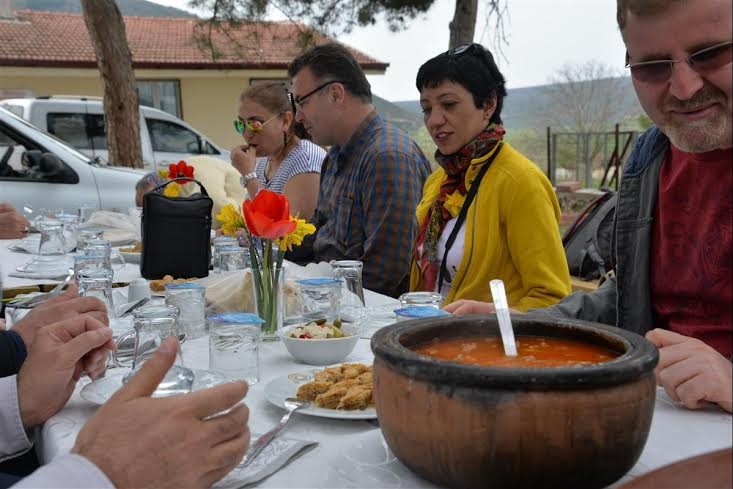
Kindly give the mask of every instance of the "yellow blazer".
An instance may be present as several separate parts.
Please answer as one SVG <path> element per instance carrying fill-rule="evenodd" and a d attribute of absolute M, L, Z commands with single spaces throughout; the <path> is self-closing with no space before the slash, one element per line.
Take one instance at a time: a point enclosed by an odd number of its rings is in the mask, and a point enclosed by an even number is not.
<path fill-rule="evenodd" d="M 509 306 L 521 311 L 555 304 L 571 292 L 568 267 L 559 231 L 560 208 L 554 191 L 549 181 L 536 165 L 505 142 L 501 150 L 481 181 L 479 190 L 466 215 L 464 248 L 462 260 L 454 276 L 445 304 L 461 299 L 468 299 L 492 302 L 489 283 L 493 279 L 502 279 L 505 285 Z M 439 195 L 440 187 L 447 175 L 440 167 L 428 177 L 424 186 L 422 200 L 416 210 L 418 222 L 422 224 L 430 207 Z M 473 160 L 465 178 L 467 190 L 483 164 L 492 154 Z M 413 258 L 410 285 L 411 290 L 422 290 L 422 278 Z"/>

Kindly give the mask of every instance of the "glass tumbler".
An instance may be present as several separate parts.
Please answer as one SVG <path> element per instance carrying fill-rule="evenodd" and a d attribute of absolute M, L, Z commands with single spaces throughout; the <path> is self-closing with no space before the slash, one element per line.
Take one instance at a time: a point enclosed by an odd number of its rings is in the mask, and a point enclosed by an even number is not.
<path fill-rule="evenodd" d="M 303 316 L 306 321 L 310 321 L 325 320 L 332 323 L 336 320 L 341 320 L 340 306 L 342 285 L 342 280 L 337 278 L 313 278 L 297 280 L 303 304 Z"/>
<path fill-rule="evenodd" d="M 84 223 L 88 221 L 93 213 L 97 210 L 97 204 L 90 204 L 84 203 L 79 206 L 77 210 L 79 221 L 80 223 Z"/>
<path fill-rule="evenodd" d="M 64 236 L 66 242 L 66 246 L 70 249 L 75 249 L 77 245 L 77 241 L 78 223 L 79 225 L 78 217 L 74 214 L 58 214 L 58 220 L 62 223 Z"/>
<path fill-rule="evenodd" d="M 221 271 L 219 259 L 219 255 L 221 248 L 229 246 L 238 246 L 238 241 L 235 237 L 227 236 L 219 236 L 214 239 L 213 244 L 212 262 L 213 268 L 213 273 L 218 273 Z"/>
<path fill-rule="evenodd" d="M 223 313 L 209 316 L 209 369 L 222 373 L 228 380 L 246 380 L 250 386 L 259 382 L 259 348 L 261 325 L 264 321 L 255 314 L 249 313 Z"/>
<path fill-rule="evenodd" d="M 427 306 L 439 309 L 442 307 L 443 298 L 440 294 L 433 292 L 411 292 L 400 295 L 399 299 L 402 308 L 413 306 Z"/>
<path fill-rule="evenodd" d="M 85 269 L 105 269 L 111 273 L 113 271 L 107 267 L 107 258 L 103 255 L 89 255 L 82 253 L 76 253 L 73 258 L 74 262 L 74 268 L 75 278 L 78 284 L 79 272 Z"/>
<path fill-rule="evenodd" d="M 109 270 L 102 268 L 87 268 L 78 271 L 77 275 L 79 296 L 86 297 L 95 297 L 101 300 L 106 306 L 108 317 L 115 318 L 113 295 L 112 294 L 112 283 L 113 275 Z"/>
<path fill-rule="evenodd" d="M 249 262 L 246 250 L 238 246 L 224 245 L 219 250 L 219 257 L 220 271 L 225 272 L 239 270 L 247 268 L 249 266 Z"/>
<path fill-rule="evenodd" d="M 86 245 L 88 241 L 98 239 L 103 239 L 104 233 L 102 229 L 96 227 L 78 228 L 77 237 L 77 250 L 83 249 Z"/>
<path fill-rule="evenodd" d="M 58 256 L 66 254 L 66 243 L 63 230 L 63 226 L 61 222 L 56 220 L 44 220 L 39 223 L 41 234 L 39 248 L 39 255 L 46 256 Z"/>
<path fill-rule="evenodd" d="M 204 286 L 194 283 L 179 283 L 177 284 L 168 284 L 165 288 L 165 303 L 176 307 L 179 311 L 178 326 L 179 330 L 179 334 L 185 334 L 187 338 L 191 339 L 200 337 L 206 335 L 205 304 L 205 294 L 206 290 Z"/>
<path fill-rule="evenodd" d="M 96 238 L 98 239 L 91 239 L 86 241 L 83 247 L 80 251 L 85 254 L 90 255 L 101 255 L 105 257 L 107 263 L 107 267 L 111 270 L 121 270 L 125 265 L 125 259 L 117 251 L 113 251 L 111 243 L 109 240 Z M 112 266 L 115 260 L 119 261 L 119 266 L 117 267 Z"/>

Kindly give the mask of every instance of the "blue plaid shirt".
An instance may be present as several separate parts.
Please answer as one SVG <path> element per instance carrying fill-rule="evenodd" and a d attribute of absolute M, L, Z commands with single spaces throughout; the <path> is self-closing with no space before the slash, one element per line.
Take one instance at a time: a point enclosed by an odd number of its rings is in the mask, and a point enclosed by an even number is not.
<path fill-rule="evenodd" d="M 345 145 L 331 148 L 322 166 L 320 188 L 316 212 L 313 220 L 317 230 L 313 247 L 315 262 L 345 259 L 361 260 L 364 264 L 362 280 L 365 288 L 394 297 L 407 290 L 413 245 L 418 229 L 415 210 L 421 198 L 424 181 L 431 172 L 430 164 L 418 145 L 403 131 L 385 120 L 374 111 L 360 125 Z"/>

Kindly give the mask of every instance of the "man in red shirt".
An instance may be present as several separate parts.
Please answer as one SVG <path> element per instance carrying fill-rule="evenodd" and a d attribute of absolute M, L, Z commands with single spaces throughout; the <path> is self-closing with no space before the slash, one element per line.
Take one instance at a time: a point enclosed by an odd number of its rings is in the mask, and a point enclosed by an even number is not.
<path fill-rule="evenodd" d="M 617 19 L 627 50 L 627 62 L 640 103 L 656 126 L 641 136 L 624 168 L 616 212 L 616 275 L 590 294 L 575 293 L 546 311 L 555 315 L 611 324 L 646 335 L 659 349 L 660 360 L 655 372 L 658 382 L 672 398 L 695 410 L 709 402 L 733 413 L 733 369 L 731 363 L 733 328 L 733 111 L 732 28 L 733 6 L 731 0 L 618 0 Z M 460 301 L 445 309 L 457 314 L 492 311 L 492 305 Z"/>

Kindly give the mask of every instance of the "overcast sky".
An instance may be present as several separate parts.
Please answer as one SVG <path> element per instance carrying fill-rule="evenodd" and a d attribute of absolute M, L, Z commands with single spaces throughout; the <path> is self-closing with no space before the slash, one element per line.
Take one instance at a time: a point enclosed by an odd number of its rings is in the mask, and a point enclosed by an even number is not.
<path fill-rule="evenodd" d="M 503 48 L 506 59 L 496 56 L 509 88 L 546 84 L 553 73 L 566 64 L 577 64 L 596 59 L 623 71 L 624 48 L 615 20 L 615 0 L 509 0 L 509 16 L 505 27 L 509 44 Z M 455 0 L 437 0 L 426 15 L 413 21 L 409 30 L 391 34 L 385 24 L 364 28 L 357 28 L 351 34 L 340 36 L 339 40 L 379 60 L 391 64 L 384 75 L 369 77 L 374 94 L 392 101 L 417 99 L 418 95 L 414 83 L 418 67 L 428 59 L 447 49 L 449 36 L 448 24 L 453 15 Z M 156 3 L 186 9 L 187 0 L 152 0 Z M 478 23 L 475 40 L 490 47 L 490 35 L 482 38 L 483 22 Z"/>

